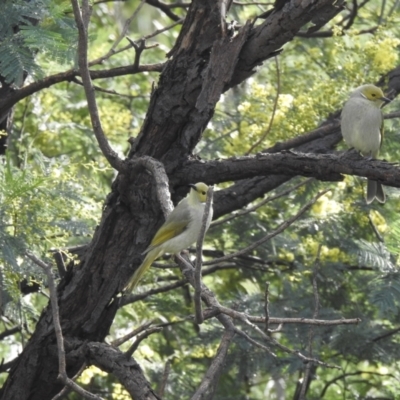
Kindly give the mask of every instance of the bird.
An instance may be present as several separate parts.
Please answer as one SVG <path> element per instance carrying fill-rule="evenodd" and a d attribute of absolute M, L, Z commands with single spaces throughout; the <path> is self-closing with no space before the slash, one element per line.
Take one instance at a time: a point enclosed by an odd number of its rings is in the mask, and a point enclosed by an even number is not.
<path fill-rule="evenodd" d="M 209 187 L 203 181 L 195 184 L 190 184 L 190 190 L 187 196 L 176 206 L 156 233 L 147 249 L 141 254 L 146 254 L 142 263 L 134 273 L 126 288 L 127 291 L 132 291 L 137 285 L 139 281 L 147 270 L 155 260 L 165 253 L 175 254 L 187 248 L 197 241 L 202 225 L 206 199 Z M 213 214 L 213 205 L 211 204 L 208 217 L 206 224 L 206 231 L 208 230 Z"/>
<path fill-rule="evenodd" d="M 390 102 L 390 99 L 386 98 L 382 90 L 378 87 L 372 84 L 365 84 L 355 89 L 350 95 L 350 97 L 343 107 L 341 115 L 341 130 L 343 138 L 348 146 L 357 150 L 364 156 L 374 158 L 378 156 L 383 137 L 383 117 L 381 108 L 386 102 Z M 381 203 L 385 203 L 386 197 L 381 183 L 368 179 L 366 201 L 368 205 L 375 199 Z"/>

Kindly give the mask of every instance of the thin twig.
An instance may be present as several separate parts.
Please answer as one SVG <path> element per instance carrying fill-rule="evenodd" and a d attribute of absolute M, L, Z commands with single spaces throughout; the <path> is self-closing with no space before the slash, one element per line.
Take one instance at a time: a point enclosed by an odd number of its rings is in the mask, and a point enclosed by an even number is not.
<path fill-rule="evenodd" d="M 149 34 L 142 37 L 141 39 L 143 40 L 147 40 L 156 36 L 176 26 L 177 25 L 181 24 L 184 22 L 184 18 L 181 18 L 175 22 L 163 28 L 161 28 Z"/>
<path fill-rule="evenodd" d="M 173 20 L 175 20 L 173 21 L 179 20 L 179 16 L 172 12 L 170 7 L 165 3 L 161 1 L 157 0 L 146 0 L 146 3 L 156 8 L 157 8 L 167 16 Z"/>
<path fill-rule="evenodd" d="M 97 91 L 96 92 L 106 93 L 104 94 L 114 95 L 130 99 L 145 98 L 149 96 L 140 95 L 134 96 L 136 95 L 131 95 L 120 93 L 114 90 L 109 90 L 93 84 L 93 88 Z M 75 83 L 78 85 L 83 86 L 83 84 L 77 77 L 73 77 L 70 81 Z"/>
<path fill-rule="evenodd" d="M 307 184 L 312 181 L 314 181 L 314 178 L 309 178 L 275 195 L 270 196 L 251 207 L 244 210 L 241 210 L 236 213 L 233 213 L 225 218 L 215 221 L 211 224 L 210 229 L 218 225 L 223 224 L 235 218 L 248 214 L 257 210 L 257 209 L 270 202 L 280 198 L 296 190 L 302 186 Z"/>
<path fill-rule="evenodd" d="M 265 333 L 268 333 L 269 329 L 269 287 L 270 283 L 268 282 L 265 283 L 264 304 L 265 322 Z"/>
<path fill-rule="evenodd" d="M 225 332 L 216 356 L 207 371 L 198 389 L 191 400 L 208 398 L 212 398 L 227 355 L 227 351 L 235 333 L 235 327 L 231 319 L 225 315 L 218 313 L 215 316 L 223 326 L 225 328 Z M 194 288 L 194 267 L 186 260 L 178 254 L 175 258 L 176 258 L 183 274 Z M 218 308 L 220 305 L 214 293 L 211 291 L 202 283 L 202 299 L 208 307 L 214 308 Z M 204 318 L 208 318 L 205 314 Z"/>
<path fill-rule="evenodd" d="M 120 338 L 116 339 L 115 340 L 111 342 L 111 346 L 118 347 L 124 343 L 148 328 L 154 323 L 154 320 L 153 320 L 143 324 L 131 332 L 127 334 Z"/>
<path fill-rule="evenodd" d="M 275 353 L 267 346 L 263 344 L 262 344 L 257 341 L 253 339 L 246 333 L 238 328 L 235 328 L 235 332 L 242 336 L 243 337 L 252 344 L 264 350 L 268 353 L 273 357 L 275 358 L 277 357 Z"/>
<path fill-rule="evenodd" d="M 252 2 L 254 1 L 249 2 L 245 2 L 233 1 L 232 4 L 238 6 L 242 6 L 257 5 L 270 6 L 274 6 L 274 2 L 256 2 L 258 1 Z"/>
<path fill-rule="evenodd" d="M 194 275 L 194 287 L 195 291 L 194 295 L 195 315 L 195 320 L 197 324 L 201 324 L 203 321 L 202 309 L 201 300 L 201 291 L 202 263 L 202 249 L 205 236 L 209 223 L 209 217 L 213 201 L 213 187 L 209 186 L 207 193 L 207 197 L 202 220 L 202 225 L 197 239 L 196 248 L 196 259 Z"/>
<path fill-rule="evenodd" d="M 125 22 L 122 30 L 118 38 L 117 38 L 108 52 L 105 56 L 105 58 L 108 58 L 115 53 L 115 50 L 118 45 L 125 37 L 128 31 L 130 25 L 135 18 L 138 14 L 141 9 L 146 2 L 146 0 L 141 0 L 141 1 L 132 14 Z"/>
<path fill-rule="evenodd" d="M 315 262 L 313 270 L 312 284 L 313 288 L 314 300 L 314 306 L 313 319 L 318 318 L 320 305 L 319 302 L 319 296 L 318 292 L 317 279 L 318 271 L 320 263 L 320 255 L 322 246 L 319 245 Z M 307 388 L 309 387 L 309 383 L 311 374 L 312 362 L 305 364 L 305 370 L 301 388 L 299 398 L 299 400 L 305 400 L 306 396 Z M 308 349 L 309 357 L 312 358 L 313 356 L 312 346 L 314 335 L 314 327 L 311 325 L 309 328 Z"/>
<path fill-rule="evenodd" d="M 144 299 L 155 294 L 164 293 L 174 289 L 179 288 L 187 284 L 188 283 L 186 279 L 182 279 L 178 281 L 177 282 L 162 286 L 162 287 L 155 288 L 142 293 L 136 294 L 131 294 L 123 296 L 120 300 L 119 305 L 121 307 Z"/>
<path fill-rule="evenodd" d="M 279 225 L 276 229 L 262 238 L 245 248 L 241 250 L 213 260 L 212 261 L 204 262 L 204 265 L 210 265 L 218 263 L 229 260 L 233 258 L 247 253 L 251 251 L 259 246 L 277 235 L 282 232 L 290 226 L 304 214 L 319 198 L 331 190 L 327 189 L 318 193 L 312 200 L 307 203 L 300 209 L 298 213 L 293 216 Z"/>
<path fill-rule="evenodd" d="M 387 18 L 389 18 L 395 10 L 397 10 L 400 1 L 398 0 L 396 0 L 393 4 L 391 8 L 388 13 Z"/>
<path fill-rule="evenodd" d="M 275 153 L 294 148 L 310 142 L 319 138 L 322 138 L 329 134 L 331 134 L 340 129 L 340 121 L 337 119 L 332 122 L 323 125 L 318 128 L 303 135 L 299 135 L 295 137 L 284 142 L 279 142 L 262 152 Z"/>
<path fill-rule="evenodd" d="M 212 362 L 209 368 L 204 376 L 202 381 L 195 393 L 191 398 L 191 400 L 195 400 L 212 399 L 218 380 L 223 368 L 226 358 L 229 346 L 235 334 L 235 329 L 226 329 L 220 343 L 217 353 Z"/>
<path fill-rule="evenodd" d="M 173 283 L 168 284 L 155 288 L 146 291 L 141 293 L 131 294 L 124 295 L 119 302 L 119 308 L 124 306 L 147 298 L 153 295 L 163 293 L 182 287 L 189 282 L 185 279 L 180 279 Z M 202 269 L 202 276 L 210 275 L 216 271 L 222 271 L 228 269 L 237 269 L 238 267 L 237 263 L 233 262 L 220 265 L 215 265 Z M 240 268 L 246 268 L 257 271 L 272 272 L 271 268 L 255 267 L 244 265 L 240 263 Z M 238 259 L 239 262 L 243 259 L 250 262 L 261 263 L 261 260 L 256 257 L 252 257 L 240 256 Z M 175 268 L 176 264 L 172 266 L 168 266 L 168 268 Z M 290 269 L 290 266 L 287 267 Z"/>
<path fill-rule="evenodd" d="M 264 141 L 266 137 L 270 132 L 273 124 L 276 113 L 279 98 L 280 94 L 281 81 L 280 80 L 280 72 L 278 58 L 277 56 L 274 57 L 275 61 L 277 78 L 277 85 L 276 94 L 274 102 L 273 108 L 268 127 L 267 128 L 264 132 L 260 139 L 251 146 L 249 150 L 244 155 L 248 155 Z"/>
<path fill-rule="evenodd" d="M 69 378 L 66 372 L 66 366 L 64 342 L 59 316 L 56 287 L 51 266 L 41 260 L 32 253 L 26 250 L 27 257 L 44 270 L 47 276 L 50 295 L 50 301 L 52 309 L 53 322 L 57 343 L 58 354 L 59 370 L 58 378 L 71 389 L 86 399 L 95 400 L 103 400 L 102 398 L 87 391 L 74 382 L 73 380 Z"/>
<path fill-rule="evenodd" d="M 137 349 L 140 343 L 149 336 L 154 333 L 162 331 L 163 327 L 152 327 L 145 330 L 140 334 L 137 337 L 135 341 L 131 346 L 126 352 L 127 357 L 131 357 L 132 355 Z"/>
<path fill-rule="evenodd" d="M 349 319 L 323 320 L 319 319 L 303 318 L 285 318 L 269 317 L 269 324 L 301 324 L 323 326 L 344 325 L 353 324 L 357 324 L 361 322 L 361 319 L 357 318 Z M 234 319 L 247 320 L 256 323 L 265 324 L 265 317 L 261 317 L 249 315 L 245 313 L 237 311 L 227 307 L 217 306 L 218 311 L 227 315 Z"/>
<path fill-rule="evenodd" d="M 399 331 L 400 333 L 400 328 L 396 328 L 376 337 L 372 339 L 372 342 L 376 342 L 380 340 L 385 339 L 390 336 L 397 334 Z"/>
<path fill-rule="evenodd" d="M 82 12 L 81 12 L 78 0 L 71 0 L 73 8 L 75 19 L 78 29 L 79 34 L 78 43 L 78 63 L 87 100 L 93 130 L 100 148 L 102 152 L 112 167 L 119 171 L 126 170 L 126 166 L 122 159 L 120 159 L 115 151 L 111 147 L 104 133 L 101 123 L 95 95 L 95 91 L 92 84 L 87 58 L 88 46 L 87 41 L 88 31 L 88 27 L 90 16 L 90 9 L 88 0 L 82 0 Z"/>
<path fill-rule="evenodd" d="M 394 112 L 386 114 L 382 117 L 385 119 L 390 119 L 399 118 L 400 116 L 400 111 L 396 111 L 398 112 Z"/>
<path fill-rule="evenodd" d="M 359 371 L 341 374 L 342 375 L 337 376 L 326 383 L 319 397 L 317 398 L 323 399 L 329 386 L 338 381 L 341 380 L 345 381 L 345 378 L 350 376 L 354 376 L 368 374 L 375 375 L 381 377 L 380 382 L 384 381 L 383 377 L 384 378 L 387 377 L 391 377 L 398 381 L 398 377 L 391 374 L 381 373 L 373 371 L 361 370 L 363 371 Z M 395 397 L 391 397 L 389 398 L 393 398 Z M 386 397 L 382 398 L 385 399 Z"/>
<path fill-rule="evenodd" d="M 59 393 L 52 398 L 52 400 L 59 400 L 64 399 L 67 394 L 71 391 L 71 388 L 69 386 L 65 386 Z M 84 362 L 81 367 L 72 379 L 74 381 L 79 378 L 87 366 L 86 362 L 85 364 Z"/>
<path fill-rule="evenodd" d="M 191 4 L 192 3 L 177 2 L 175 2 L 171 4 L 167 4 L 167 7 L 172 8 L 189 8 Z"/>
<path fill-rule="evenodd" d="M 376 237 L 379 242 L 384 243 L 384 239 L 377 228 L 372 219 L 370 214 L 368 214 L 368 220 L 371 227 Z"/>
<path fill-rule="evenodd" d="M 386 4 L 386 0 L 382 0 L 381 7 L 380 15 L 379 16 L 378 25 L 381 25 L 384 19 L 384 12 Z"/>
<path fill-rule="evenodd" d="M 168 359 L 165 365 L 163 374 L 162 378 L 158 392 L 158 394 L 161 398 L 164 397 L 165 388 L 167 383 L 168 378 L 171 370 L 171 361 L 169 360 Z"/>
<path fill-rule="evenodd" d="M 238 318 L 253 329 L 263 337 L 267 342 L 288 353 L 296 356 L 305 362 L 313 362 L 316 364 L 331 368 L 339 368 L 336 366 L 328 364 L 316 359 L 304 356 L 300 351 L 293 350 L 283 345 L 267 335 L 247 317 L 246 313 L 240 313 L 226 307 L 222 306 L 216 298 L 215 294 L 211 291 L 202 283 L 202 298 L 209 307 L 214 307 L 223 314 L 217 314 L 216 316 L 226 329 L 230 330 L 233 324 L 231 319 L 225 319 L 221 318 L 224 313 L 234 318 Z M 194 285 L 194 268 L 190 263 L 177 253 L 176 258 L 181 268 L 182 272 L 193 287 Z M 265 322 L 265 318 L 261 318 L 261 322 Z"/>
<path fill-rule="evenodd" d="M 109 52 L 105 55 L 97 59 L 93 60 L 89 62 L 89 66 L 98 65 L 96 64 L 101 64 L 109 58 L 114 55 L 116 55 L 132 48 L 132 47 L 131 43 L 117 50 L 114 49 L 113 52 Z M 183 18 L 178 21 L 177 21 L 170 25 L 165 27 L 166 28 L 159 29 L 151 33 L 140 38 L 139 40 L 146 40 L 154 37 L 176 26 L 177 25 L 182 23 L 184 19 Z"/>
<path fill-rule="evenodd" d="M 336 366 L 328 364 L 316 359 L 305 356 L 298 350 L 293 350 L 283 345 L 274 339 L 270 337 L 257 326 L 248 319 L 245 313 L 236 313 L 235 311 L 236 317 L 250 327 L 269 343 L 288 353 L 296 356 L 302 360 L 302 361 L 311 362 L 311 361 L 319 365 L 325 366 L 331 368 L 339 368 Z M 224 313 L 228 311 L 230 316 L 233 310 L 229 309 L 227 310 L 226 307 L 220 305 L 219 310 Z"/>

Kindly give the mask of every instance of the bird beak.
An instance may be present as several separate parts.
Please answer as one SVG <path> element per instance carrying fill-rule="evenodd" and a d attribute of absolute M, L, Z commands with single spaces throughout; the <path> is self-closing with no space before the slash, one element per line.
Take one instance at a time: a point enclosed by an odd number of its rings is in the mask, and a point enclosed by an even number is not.
<path fill-rule="evenodd" d="M 383 96 L 382 98 L 381 96 L 381 100 L 385 102 L 386 103 L 390 103 L 392 100 L 388 98 Z"/>
<path fill-rule="evenodd" d="M 196 184 L 188 184 L 188 186 L 196 191 L 197 191 L 197 189 L 195 185 Z"/>

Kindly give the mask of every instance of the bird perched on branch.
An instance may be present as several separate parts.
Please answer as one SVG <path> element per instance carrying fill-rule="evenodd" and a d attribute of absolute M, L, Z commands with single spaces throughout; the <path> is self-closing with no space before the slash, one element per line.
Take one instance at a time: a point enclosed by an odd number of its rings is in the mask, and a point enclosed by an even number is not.
<path fill-rule="evenodd" d="M 189 185 L 191 188 L 188 194 L 175 208 L 167 218 L 163 225 L 159 229 L 153 238 L 149 246 L 145 251 L 146 256 L 142 263 L 134 274 L 126 289 L 130 291 L 134 289 L 143 275 L 155 260 L 165 253 L 176 254 L 192 245 L 197 239 L 201 230 L 207 195 L 209 187 L 205 184 L 201 182 Z M 206 225 L 206 231 L 209 227 L 213 213 L 212 203 L 210 209 Z"/>
<path fill-rule="evenodd" d="M 371 84 L 366 84 L 355 89 L 350 95 L 349 99 L 344 106 L 341 115 L 341 129 L 343 137 L 348 146 L 357 150 L 364 156 L 375 158 L 377 157 L 382 143 L 383 135 L 383 117 L 381 108 L 385 102 L 390 102 L 379 87 Z M 385 203 L 385 194 L 382 186 L 379 182 L 367 179 L 367 192 L 366 201 L 368 205 L 375 199 L 382 203 Z"/>

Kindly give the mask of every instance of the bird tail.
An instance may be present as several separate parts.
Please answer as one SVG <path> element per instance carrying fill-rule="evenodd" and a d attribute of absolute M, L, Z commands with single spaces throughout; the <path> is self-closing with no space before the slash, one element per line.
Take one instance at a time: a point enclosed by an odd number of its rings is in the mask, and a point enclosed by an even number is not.
<path fill-rule="evenodd" d="M 142 263 L 139 267 L 134 273 L 130 281 L 126 287 L 125 291 L 133 291 L 144 274 L 149 268 L 155 259 L 159 257 L 161 252 L 157 249 L 153 249 L 147 253 L 145 258 Z"/>
<path fill-rule="evenodd" d="M 368 180 L 367 183 L 367 197 L 366 201 L 368 205 L 369 204 L 376 198 L 380 203 L 385 203 L 386 199 L 386 197 L 382 186 L 379 182 L 370 180 Z"/>

